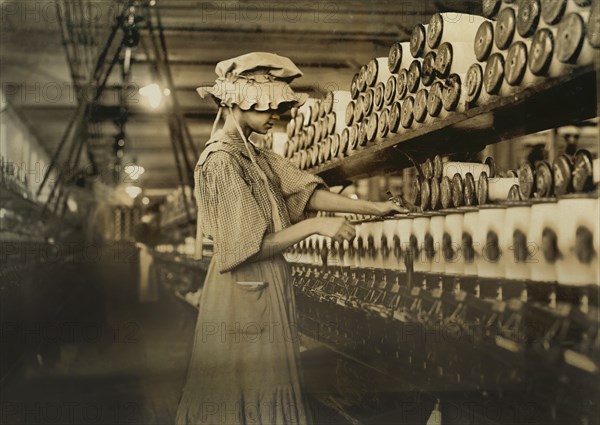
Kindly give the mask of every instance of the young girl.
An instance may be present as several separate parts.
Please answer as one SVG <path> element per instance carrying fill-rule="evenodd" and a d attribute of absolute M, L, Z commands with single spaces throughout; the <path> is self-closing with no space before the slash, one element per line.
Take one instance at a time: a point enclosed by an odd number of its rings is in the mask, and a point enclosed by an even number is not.
<path fill-rule="evenodd" d="M 197 164 L 195 172 L 198 211 L 199 241 L 203 232 L 212 237 L 215 248 L 204 285 L 187 379 L 177 412 L 176 424 L 310 424 L 312 419 L 302 392 L 302 379 L 299 362 L 299 345 L 295 306 L 288 265 L 281 252 L 309 236 L 319 234 L 340 242 L 354 238 L 354 228 L 343 218 L 309 218 L 309 211 L 347 212 L 382 216 L 401 211 L 392 201 L 378 203 L 356 200 L 329 192 L 321 178 L 298 169 L 289 161 L 270 151 L 257 148 L 247 140 L 252 133 L 266 134 L 281 113 L 306 101 L 294 93 L 287 84 L 303 73 L 287 58 L 268 53 L 250 53 L 217 64 L 216 71 L 219 77 L 211 89 L 199 89 L 201 95 L 207 91 L 221 103 L 215 126 L 224 107 L 228 112 L 223 128 L 213 133 Z"/>

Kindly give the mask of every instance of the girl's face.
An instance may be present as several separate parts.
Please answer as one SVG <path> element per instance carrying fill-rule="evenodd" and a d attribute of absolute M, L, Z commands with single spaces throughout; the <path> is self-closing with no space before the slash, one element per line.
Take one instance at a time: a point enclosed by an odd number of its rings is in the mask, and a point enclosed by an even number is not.
<path fill-rule="evenodd" d="M 244 111 L 242 121 L 254 132 L 261 134 L 265 134 L 275 125 L 275 121 L 279 120 L 279 115 L 276 110 L 260 111 L 251 110 L 247 111 Z"/>

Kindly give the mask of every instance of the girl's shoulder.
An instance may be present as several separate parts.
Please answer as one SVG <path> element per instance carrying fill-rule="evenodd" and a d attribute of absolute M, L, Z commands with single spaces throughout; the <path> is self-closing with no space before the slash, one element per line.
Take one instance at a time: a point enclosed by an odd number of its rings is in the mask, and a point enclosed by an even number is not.
<path fill-rule="evenodd" d="M 223 131 L 219 130 L 207 141 L 205 147 L 200 156 L 197 163 L 196 168 L 202 167 L 208 163 L 215 164 L 225 165 L 229 163 L 236 163 L 234 156 L 235 150 L 227 143 L 228 137 Z"/>

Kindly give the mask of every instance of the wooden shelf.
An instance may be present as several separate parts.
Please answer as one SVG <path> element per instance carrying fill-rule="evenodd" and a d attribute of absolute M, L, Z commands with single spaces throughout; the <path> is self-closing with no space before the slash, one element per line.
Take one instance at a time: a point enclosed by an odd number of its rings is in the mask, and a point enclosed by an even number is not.
<path fill-rule="evenodd" d="M 437 154 L 449 155 L 461 153 L 475 153 L 481 151 L 485 146 L 513 138 L 593 118 L 598 115 L 597 94 L 597 79 L 600 72 L 600 65 L 578 68 L 567 76 L 549 79 L 537 85 L 524 88 L 520 91 L 509 96 L 499 97 L 491 103 L 473 108 L 461 113 L 456 113 L 429 125 L 395 134 L 382 139 L 378 139 L 348 156 L 313 168 L 308 170 L 319 175 L 330 185 L 345 184 L 354 179 L 393 172 L 413 165 L 406 154 L 418 161 L 422 161 Z"/>

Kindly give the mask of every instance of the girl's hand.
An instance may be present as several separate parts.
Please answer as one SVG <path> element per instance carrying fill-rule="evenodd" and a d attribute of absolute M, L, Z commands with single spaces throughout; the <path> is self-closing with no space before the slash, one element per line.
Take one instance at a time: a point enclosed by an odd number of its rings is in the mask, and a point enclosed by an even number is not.
<path fill-rule="evenodd" d="M 316 218 L 316 225 L 317 233 L 323 236 L 328 237 L 341 244 L 345 240 L 352 240 L 356 235 L 354 226 L 347 221 L 344 217 L 322 217 L 320 218 Z"/>
<path fill-rule="evenodd" d="M 394 214 L 399 213 L 407 213 L 410 211 L 401 207 L 392 201 L 387 201 L 385 202 L 373 202 L 374 207 L 375 211 L 374 215 L 381 216 L 385 216 Z"/>

